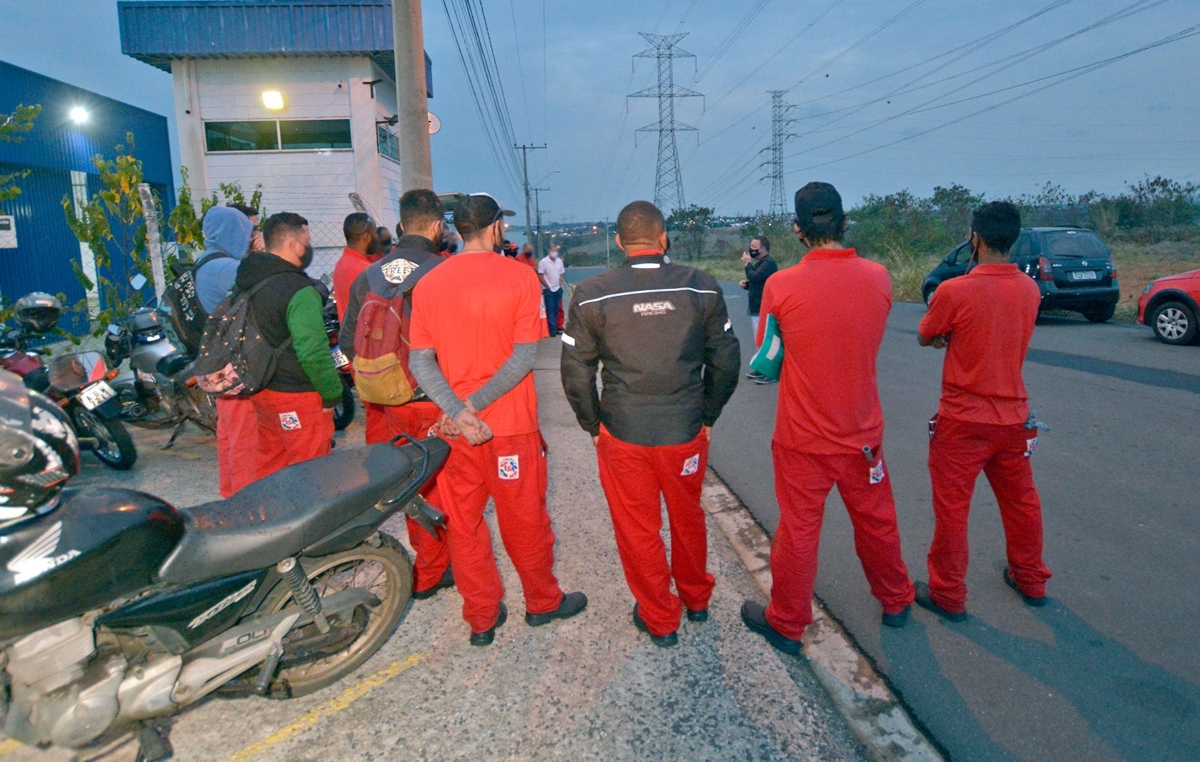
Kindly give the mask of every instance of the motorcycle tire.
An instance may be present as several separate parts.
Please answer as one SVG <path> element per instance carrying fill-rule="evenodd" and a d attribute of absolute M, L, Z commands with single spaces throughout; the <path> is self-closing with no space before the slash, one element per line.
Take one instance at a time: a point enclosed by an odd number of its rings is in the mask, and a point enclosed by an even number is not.
<path fill-rule="evenodd" d="M 97 439 L 101 445 L 93 452 L 101 462 L 115 470 L 128 470 L 136 463 L 138 455 L 134 442 L 122 422 L 118 419 L 105 420 L 83 407 L 75 406 L 71 411 L 72 419 L 80 435 Z"/>
<path fill-rule="evenodd" d="M 380 649 L 397 627 L 410 602 L 413 579 L 411 563 L 405 548 L 391 536 L 381 532 L 376 535 L 379 541 L 378 548 L 367 542 L 348 550 L 322 557 L 301 559 L 301 565 L 318 594 L 324 597 L 355 586 L 360 578 L 373 584 L 368 588 L 380 601 L 379 605 L 367 611 L 368 620 L 362 631 L 348 646 L 322 659 L 300 659 L 296 662 L 289 662 L 287 651 L 288 638 L 309 636 L 316 626 L 311 624 L 293 631 L 284 641 L 285 653 L 275 677 L 276 684 L 286 681 L 289 691 L 270 691 L 272 698 L 291 698 L 306 695 L 325 688 L 355 671 Z M 269 615 L 293 604 L 292 593 L 281 581 L 264 600 L 258 611 Z"/>
<path fill-rule="evenodd" d="M 355 417 L 356 403 L 351 382 L 347 379 L 343 377 L 342 381 L 343 385 L 343 390 L 341 402 L 334 409 L 334 422 L 336 431 L 341 431 L 348 427 Z"/>

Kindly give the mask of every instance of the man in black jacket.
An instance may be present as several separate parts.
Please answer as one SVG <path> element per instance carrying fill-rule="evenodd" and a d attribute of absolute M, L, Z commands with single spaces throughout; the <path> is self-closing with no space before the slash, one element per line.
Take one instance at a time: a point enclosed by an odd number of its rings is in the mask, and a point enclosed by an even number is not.
<path fill-rule="evenodd" d="M 253 295 L 250 303 L 258 326 L 267 342 L 275 348 L 286 345 L 265 388 L 251 397 L 258 421 L 259 440 L 253 451 L 237 454 L 255 460 L 259 479 L 289 465 L 329 453 L 334 430 L 332 410 L 342 397 L 342 384 L 331 357 L 322 313 L 323 300 L 304 271 L 311 263 L 313 254 L 307 220 L 297 214 L 285 212 L 273 215 L 262 225 L 266 252 L 250 252 L 238 266 L 234 291 L 247 291 L 268 278 L 273 282 Z"/>
<path fill-rule="evenodd" d="M 714 579 L 706 570 L 707 540 L 705 517 L 700 501 L 712 427 L 736 387 L 740 365 L 739 343 L 731 328 L 721 290 L 715 279 L 695 269 L 663 262 L 667 239 L 663 214 L 650 202 L 636 200 L 619 214 L 617 243 L 628 255 L 626 266 L 583 281 L 577 288 L 563 339 L 561 372 L 564 388 L 581 426 L 592 436 L 597 449 L 601 482 L 611 511 L 617 543 L 628 583 L 636 601 L 633 622 L 659 646 L 674 646 L 683 606 L 690 621 L 705 622 Z M 670 565 L 661 536 L 660 494 L 666 501 L 672 540 Z M 603 395 L 597 391 L 595 376 L 602 362 Z M 678 596 L 670 591 L 673 576 Z"/>
<path fill-rule="evenodd" d="M 355 339 L 362 306 L 369 292 L 386 297 L 386 291 L 396 288 L 411 309 L 411 292 L 422 276 L 444 260 L 438 253 L 445 233 L 444 206 L 433 191 L 426 189 L 413 189 L 402 195 L 399 205 L 402 227 L 407 233 L 401 237 L 396 248 L 361 273 L 351 285 L 344 318 L 339 332 L 339 346 L 352 361 L 356 355 Z M 439 408 L 422 395 L 399 406 L 363 401 L 366 414 L 365 442 L 369 444 L 385 442 L 404 432 L 416 438 L 425 437 L 441 416 Z M 410 542 L 415 553 L 413 597 L 419 600 L 433 597 L 438 591 L 454 585 L 447 543 L 444 538 L 433 537 L 410 518 L 406 518 Z M 443 508 L 435 477 L 422 493 L 435 508 Z M 407 314 L 401 321 L 407 324 Z"/>
<path fill-rule="evenodd" d="M 765 235 L 752 238 L 749 249 L 741 255 L 746 277 L 739 284 L 748 291 L 748 307 L 753 333 L 757 335 L 759 316 L 764 287 L 768 278 L 778 271 L 778 265 L 770 255 L 770 241 Z M 761 385 L 777 382 L 766 377 L 751 369 L 745 376 Z"/>

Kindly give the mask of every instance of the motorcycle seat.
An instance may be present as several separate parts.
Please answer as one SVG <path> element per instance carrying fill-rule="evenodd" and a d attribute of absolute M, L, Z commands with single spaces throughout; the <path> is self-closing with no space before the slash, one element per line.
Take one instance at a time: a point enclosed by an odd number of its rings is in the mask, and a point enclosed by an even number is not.
<path fill-rule="evenodd" d="M 182 540 L 160 568 L 159 577 L 172 584 L 189 584 L 273 565 L 323 539 L 382 500 L 393 497 L 404 484 L 415 477 L 420 466 L 420 456 L 413 447 L 400 448 L 388 443 L 338 450 L 330 455 L 289 466 L 242 489 L 231 498 L 180 510 L 188 524 Z M 431 457 L 431 469 L 440 459 Z"/>

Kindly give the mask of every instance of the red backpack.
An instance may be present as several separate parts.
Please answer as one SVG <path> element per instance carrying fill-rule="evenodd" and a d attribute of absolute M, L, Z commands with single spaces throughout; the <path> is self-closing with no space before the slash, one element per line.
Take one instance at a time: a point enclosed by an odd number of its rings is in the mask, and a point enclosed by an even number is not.
<path fill-rule="evenodd" d="M 354 361 L 355 383 L 362 401 L 386 405 L 399 405 L 411 401 L 416 395 L 418 386 L 409 369 L 409 327 L 411 308 L 405 297 L 400 284 L 390 283 L 380 268 L 369 268 L 366 272 L 368 288 L 359 313 L 354 340 Z"/>

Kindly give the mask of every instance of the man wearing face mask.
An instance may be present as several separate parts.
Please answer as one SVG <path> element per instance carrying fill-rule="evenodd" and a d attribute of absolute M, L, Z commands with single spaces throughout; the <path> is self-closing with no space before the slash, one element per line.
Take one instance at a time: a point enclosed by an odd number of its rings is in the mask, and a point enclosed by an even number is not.
<path fill-rule="evenodd" d="M 356 211 L 346 217 L 343 224 L 343 230 L 346 242 L 344 250 L 332 273 L 333 289 L 339 321 L 344 321 L 351 287 L 360 274 L 375 260 L 381 249 L 379 235 L 375 223 L 368 214 Z"/>
<path fill-rule="evenodd" d="M 562 304 L 562 290 L 565 267 L 559 256 L 559 245 L 552 245 L 549 250 L 548 255 L 539 261 L 537 268 L 538 276 L 542 284 L 542 291 L 548 323 L 549 336 L 553 337 L 558 335 L 559 315 Z"/>
<path fill-rule="evenodd" d="M 503 587 L 484 513 L 489 496 L 493 498 L 502 539 L 523 586 L 527 625 L 535 627 L 577 615 L 586 608 L 587 597 L 581 592 L 563 593 L 554 574 L 554 537 L 546 502 L 547 474 L 546 453 L 539 426 L 537 399 L 532 371 L 547 327 L 537 276 L 524 266 L 500 254 L 505 230 L 504 216 L 513 215 L 488 194 L 474 194 L 456 203 L 453 223 L 464 239 L 463 252 L 435 267 L 414 289 L 410 360 L 412 372 L 424 393 L 443 411 L 452 448 L 440 481 L 456 584 L 463 599 L 463 617 L 471 627 L 470 644 L 487 647 L 507 617 Z"/>
<path fill-rule="evenodd" d="M 352 361 L 356 355 L 355 340 L 363 305 L 370 295 L 394 303 L 398 295 L 402 300 L 401 337 L 408 337 L 412 305 L 411 292 L 422 277 L 445 260 L 438 254 L 445 235 L 444 206 L 432 190 L 414 189 L 405 193 L 399 203 L 402 226 L 407 233 L 401 237 L 397 247 L 378 262 L 366 268 L 351 286 L 339 337 L 339 346 Z M 363 404 L 366 411 L 366 444 L 388 441 L 403 432 L 417 438 L 425 437 L 441 416 L 441 411 L 418 390 L 414 398 L 402 404 L 381 404 L 364 399 Z M 447 543 L 444 538 L 435 538 L 408 517 L 409 540 L 415 552 L 413 597 L 419 600 L 429 598 L 454 584 Z M 438 475 L 422 493 L 433 506 L 442 509 Z M 397 357 L 402 354 L 396 346 Z"/>
<path fill-rule="evenodd" d="M 297 214 L 285 212 L 270 216 L 263 225 L 265 252 L 250 252 L 239 265 L 234 291 L 247 291 L 266 278 L 274 278 L 270 286 L 257 291 L 250 304 L 261 332 L 273 347 L 284 347 L 265 389 L 251 397 L 258 422 L 259 436 L 256 451 L 238 455 L 253 459 L 260 478 L 295 463 L 329 454 L 334 428 L 332 410 L 342 397 L 342 384 L 331 357 L 322 313 L 323 300 L 304 271 L 312 262 L 313 254 L 307 220 Z"/>

